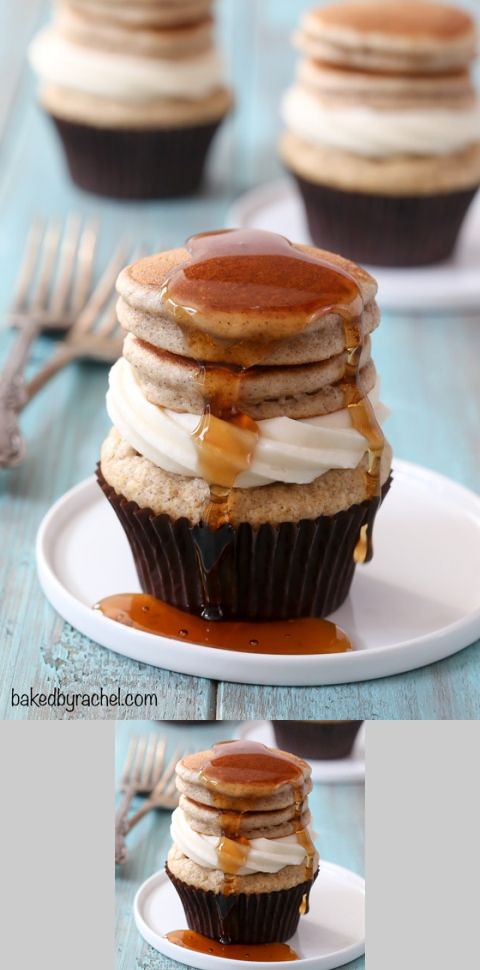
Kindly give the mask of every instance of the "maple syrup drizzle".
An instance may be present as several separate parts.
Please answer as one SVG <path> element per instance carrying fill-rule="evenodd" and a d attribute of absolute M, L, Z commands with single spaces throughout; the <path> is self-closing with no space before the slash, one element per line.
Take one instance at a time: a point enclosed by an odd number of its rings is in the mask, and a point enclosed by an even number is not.
<path fill-rule="evenodd" d="M 278 655 L 323 654 L 346 652 L 352 649 L 352 644 L 346 633 L 330 621 L 311 617 L 282 621 L 256 622 L 230 621 L 212 622 L 190 613 L 186 613 L 147 594 L 141 593 L 113 594 L 101 600 L 95 606 L 104 616 L 124 625 L 160 636 L 204 646 L 233 651 Z"/>
<path fill-rule="evenodd" d="M 298 960 L 298 955 L 287 943 L 247 944 L 225 944 L 201 935 L 191 930 L 177 930 L 166 934 L 166 939 L 177 945 L 200 953 L 209 954 L 213 956 L 242 961 L 269 962 L 280 962 Z"/>
<path fill-rule="evenodd" d="M 250 792 L 246 804 L 250 804 L 252 791 L 258 797 L 271 794 L 287 783 L 291 787 L 295 805 L 293 821 L 294 832 L 300 845 L 306 850 L 304 881 L 312 881 L 315 849 L 308 831 L 301 822 L 305 807 L 303 794 L 305 779 L 299 764 L 292 756 L 269 748 L 257 742 L 241 740 L 230 742 L 220 742 L 212 746 L 213 756 L 203 763 L 199 772 L 200 778 L 211 794 L 213 802 L 223 804 L 225 789 L 232 785 L 243 786 Z M 228 830 L 223 829 L 223 820 L 221 815 L 222 833 L 216 848 L 219 869 L 224 873 L 222 894 L 228 896 L 236 891 L 236 874 L 248 858 L 249 841 L 239 834 L 242 813 L 239 811 L 239 820 L 233 832 L 230 821 Z M 308 894 L 305 894 L 305 908 L 302 912 L 308 912 Z"/>
<path fill-rule="evenodd" d="M 199 234 L 187 240 L 187 249 L 191 258 L 174 270 L 163 288 L 162 297 L 168 311 L 189 336 L 190 345 L 198 355 L 204 341 L 221 347 L 239 349 L 242 365 L 234 369 L 202 363 L 201 380 L 204 411 L 192 436 L 198 451 L 202 475 L 210 485 L 209 498 L 202 518 L 208 529 L 218 529 L 229 524 L 231 491 L 239 474 L 250 467 L 258 437 L 258 425 L 239 410 L 242 385 L 248 370 L 265 360 L 273 346 L 300 333 L 317 318 L 336 311 L 343 321 L 347 358 L 342 387 L 353 425 L 366 439 L 368 445 L 367 496 L 380 502 L 380 465 L 384 439 L 371 405 L 362 388 L 359 375 L 361 354 L 365 339 L 361 321 L 363 302 L 357 281 L 338 266 L 295 248 L 284 236 L 258 230 L 242 229 Z M 204 616 L 208 619 L 222 619 L 217 592 L 218 583 L 216 577 L 222 565 L 226 566 L 231 546 L 226 537 L 220 557 L 209 563 L 200 540 L 196 548 L 205 599 Z M 228 321 L 228 314 L 242 316 L 241 338 L 229 336 L 228 322 L 223 340 L 203 331 L 200 320 L 203 314 Z M 367 561 L 373 555 L 369 523 L 359 537 L 354 555 L 356 562 Z M 260 311 L 270 325 L 258 330 L 258 318 Z M 257 323 L 250 325 L 249 312 Z"/>

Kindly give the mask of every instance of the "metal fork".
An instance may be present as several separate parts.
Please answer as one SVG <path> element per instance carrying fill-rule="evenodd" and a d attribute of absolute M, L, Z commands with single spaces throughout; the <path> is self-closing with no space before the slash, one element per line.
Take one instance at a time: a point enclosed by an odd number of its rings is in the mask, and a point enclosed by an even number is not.
<path fill-rule="evenodd" d="M 88 358 L 111 363 L 121 355 L 123 338 L 116 314 L 116 303 L 115 282 L 120 270 L 128 260 L 128 251 L 125 244 L 120 244 L 91 295 L 68 330 L 67 335 L 50 358 L 29 382 L 23 383 L 21 372 L 17 365 L 17 381 L 21 386 L 21 398 L 17 395 L 11 396 L 1 408 L 2 397 L 0 384 L 0 467 L 18 464 L 24 456 L 25 448 L 17 421 L 17 414 L 54 375 L 73 360 Z"/>
<path fill-rule="evenodd" d="M 39 219 L 35 220 L 28 234 L 25 255 L 16 284 L 14 300 L 8 317 L 20 327 L 20 332 L 0 377 L 0 466 L 18 464 L 24 456 L 25 448 L 16 417 L 27 399 L 23 373 L 32 343 L 44 327 L 57 328 L 68 326 L 84 305 L 90 292 L 98 231 L 96 224 L 91 221 L 82 226 L 81 216 L 75 214 L 68 217 L 63 234 L 60 223 L 55 222 L 44 225 Z"/>
<path fill-rule="evenodd" d="M 133 255 L 122 242 L 118 247 L 89 299 L 70 328 L 65 338 L 51 357 L 25 386 L 25 404 L 29 402 L 47 382 L 65 366 L 74 360 L 83 359 L 91 359 L 107 362 L 114 362 L 121 354 L 123 342 L 122 330 L 117 318 L 115 282 L 120 271 Z"/>
<path fill-rule="evenodd" d="M 125 794 L 115 816 L 115 862 L 120 863 L 126 862 L 127 854 L 125 836 L 142 817 L 154 808 L 165 808 L 173 810 L 179 802 L 175 786 L 175 766 L 182 753 L 175 751 L 164 769 L 163 762 L 166 744 L 164 739 L 160 740 L 155 735 L 151 735 L 148 740 L 144 737 L 139 740 L 132 738 L 129 747 L 120 785 Z M 149 794 L 149 797 L 142 807 L 128 819 L 128 811 L 134 796 L 141 794 Z"/>

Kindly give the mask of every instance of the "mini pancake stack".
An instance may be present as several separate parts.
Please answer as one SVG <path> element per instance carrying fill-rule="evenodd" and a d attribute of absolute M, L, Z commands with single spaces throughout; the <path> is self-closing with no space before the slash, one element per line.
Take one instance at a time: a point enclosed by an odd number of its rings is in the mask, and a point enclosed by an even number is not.
<path fill-rule="evenodd" d="M 99 482 L 127 532 L 143 590 L 173 605 L 210 618 L 273 619 L 329 614 L 347 597 L 356 562 L 367 558 L 371 529 L 381 497 L 388 487 L 391 456 L 377 422 L 384 418 L 369 336 L 379 322 L 375 280 L 353 263 L 309 247 L 295 246 L 276 234 L 237 230 L 194 237 L 187 247 L 145 258 L 122 271 L 118 281 L 118 317 L 127 332 L 123 356 L 111 369 L 107 405 L 113 427 L 102 448 Z M 358 544 L 368 534 L 367 549 L 359 556 Z"/>
<path fill-rule="evenodd" d="M 168 854 L 166 870 L 182 901 L 189 928 L 211 938 L 230 943 L 253 943 L 279 942 L 289 939 L 296 930 L 301 913 L 308 911 L 308 896 L 318 870 L 318 856 L 312 841 L 311 818 L 307 802 L 312 787 L 310 766 L 295 756 L 254 742 L 234 741 L 214 745 L 212 750 L 188 756 L 177 764 L 177 787 L 181 793 L 180 804 L 172 816 L 171 834 L 174 843 Z"/>
<path fill-rule="evenodd" d="M 41 78 L 40 101 L 54 121 L 63 142 L 73 181 L 92 192 L 119 197 L 144 198 L 186 194 L 198 188 L 208 147 L 220 122 L 231 107 L 231 94 L 224 84 L 222 67 L 214 46 L 212 0 L 142 0 L 133 4 L 115 0 L 57 0 L 53 23 L 35 38 L 30 51 L 31 62 Z"/>
<path fill-rule="evenodd" d="M 475 27 L 470 15 L 459 9 L 422 0 L 392 0 L 387 5 L 370 0 L 335 4 L 309 11 L 303 17 L 294 41 L 302 56 L 295 83 L 285 95 L 281 112 L 287 129 L 279 147 L 286 166 L 296 177 L 306 208 L 313 241 L 365 262 L 406 265 L 433 262 L 450 255 L 466 212 L 480 182 L 480 109 L 469 71 L 475 51 Z"/>

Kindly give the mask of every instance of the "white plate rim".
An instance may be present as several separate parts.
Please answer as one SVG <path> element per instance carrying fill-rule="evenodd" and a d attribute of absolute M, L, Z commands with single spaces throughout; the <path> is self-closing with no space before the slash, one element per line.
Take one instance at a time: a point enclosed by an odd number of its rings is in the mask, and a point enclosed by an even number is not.
<path fill-rule="evenodd" d="M 179 952 L 183 954 L 193 953 L 165 940 L 163 949 L 159 950 L 152 940 L 164 939 L 155 933 L 144 920 L 141 910 L 145 897 L 161 882 L 167 881 L 168 877 L 164 870 L 159 870 L 147 879 L 138 889 L 134 897 L 133 910 L 135 924 L 141 936 L 160 953 L 186 965 L 194 966 L 199 970 L 236 970 L 240 962 L 205 954 L 195 954 L 195 963 L 188 964 L 188 960 L 179 960 Z M 299 959 L 294 965 L 310 970 L 328 970 L 343 966 L 365 954 L 365 938 L 361 942 L 353 944 L 338 951 L 334 959 L 313 957 Z M 365 881 L 363 877 L 346 868 L 322 859 L 321 864 L 322 871 L 330 872 L 347 881 L 360 892 L 365 900 Z M 246 966 L 272 970 L 285 970 L 285 963 L 281 962 L 247 961 Z M 338 956 L 342 957 L 342 962 L 338 963 Z"/>
<path fill-rule="evenodd" d="M 236 652 L 231 655 L 249 670 L 255 657 L 254 675 L 246 678 L 244 674 L 231 669 L 228 678 L 221 678 L 229 682 L 276 686 L 312 686 L 356 682 L 388 676 L 416 669 L 445 658 L 474 643 L 480 636 L 480 604 L 477 609 L 439 630 L 383 647 L 373 647 L 356 652 L 320 655 L 281 656 L 282 676 L 271 677 L 278 668 L 272 667 L 270 655 Z M 151 634 L 125 627 L 105 619 L 105 633 L 100 644 L 126 657 L 179 673 L 217 680 L 218 649 L 156 637 L 156 647 L 170 648 L 168 666 L 161 665 L 150 657 L 154 639 Z M 69 490 L 53 504 L 40 524 L 36 542 L 36 557 L 39 580 L 46 597 L 61 616 L 83 634 L 99 643 L 95 633 L 91 632 L 93 612 L 61 584 L 49 561 L 48 550 L 52 529 L 58 516 L 60 522 L 65 516 L 69 504 L 79 501 L 87 502 L 89 493 L 95 483 L 95 476 L 91 476 Z M 397 459 L 393 466 L 393 474 L 414 478 L 421 483 L 434 484 L 438 492 L 455 498 L 465 512 L 480 517 L 480 496 L 440 473 Z M 170 649 L 174 641 L 175 653 Z"/>
<path fill-rule="evenodd" d="M 436 298 L 430 285 L 427 293 L 421 287 L 425 285 L 423 275 L 444 265 L 440 263 L 432 266 L 399 268 L 391 267 L 379 267 L 365 263 L 365 268 L 379 278 L 379 291 L 378 298 L 381 305 L 391 312 L 415 311 L 424 313 L 441 312 L 447 313 L 459 307 L 465 312 L 476 312 L 480 305 L 480 287 L 477 283 L 478 277 L 477 267 L 457 267 L 447 264 L 446 270 L 449 274 L 461 276 L 462 282 L 461 292 L 451 286 L 441 287 Z M 292 180 L 285 176 L 264 182 L 246 191 L 234 200 L 227 213 L 227 227 L 232 228 L 248 226 L 252 215 L 260 209 L 288 199 L 295 190 Z M 419 286 L 410 286 L 397 290 L 393 299 L 390 291 L 391 281 L 382 283 L 382 274 L 389 277 L 393 274 L 398 275 L 399 282 L 404 274 L 413 271 L 418 274 Z M 480 210 L 480 199 L 475 203 Z"/>

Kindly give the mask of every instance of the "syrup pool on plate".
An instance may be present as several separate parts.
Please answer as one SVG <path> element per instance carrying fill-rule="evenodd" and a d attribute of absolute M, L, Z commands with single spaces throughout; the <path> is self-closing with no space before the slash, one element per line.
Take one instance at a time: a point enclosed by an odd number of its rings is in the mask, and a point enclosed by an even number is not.
<path fill-rule="evenodd" d="M 189 613 L 184 612 L 145 593 L 125 593 L 112 595 L 101 600 L 95 606 L 105 617 L 138 630 L 198 645 L 233 651 L 283 655 L 328 654 L 352 650 L 352 644 L 347 634 L 331 621 L 312 617 L 269 622 L 233 621 L 211 622 Z"/>

